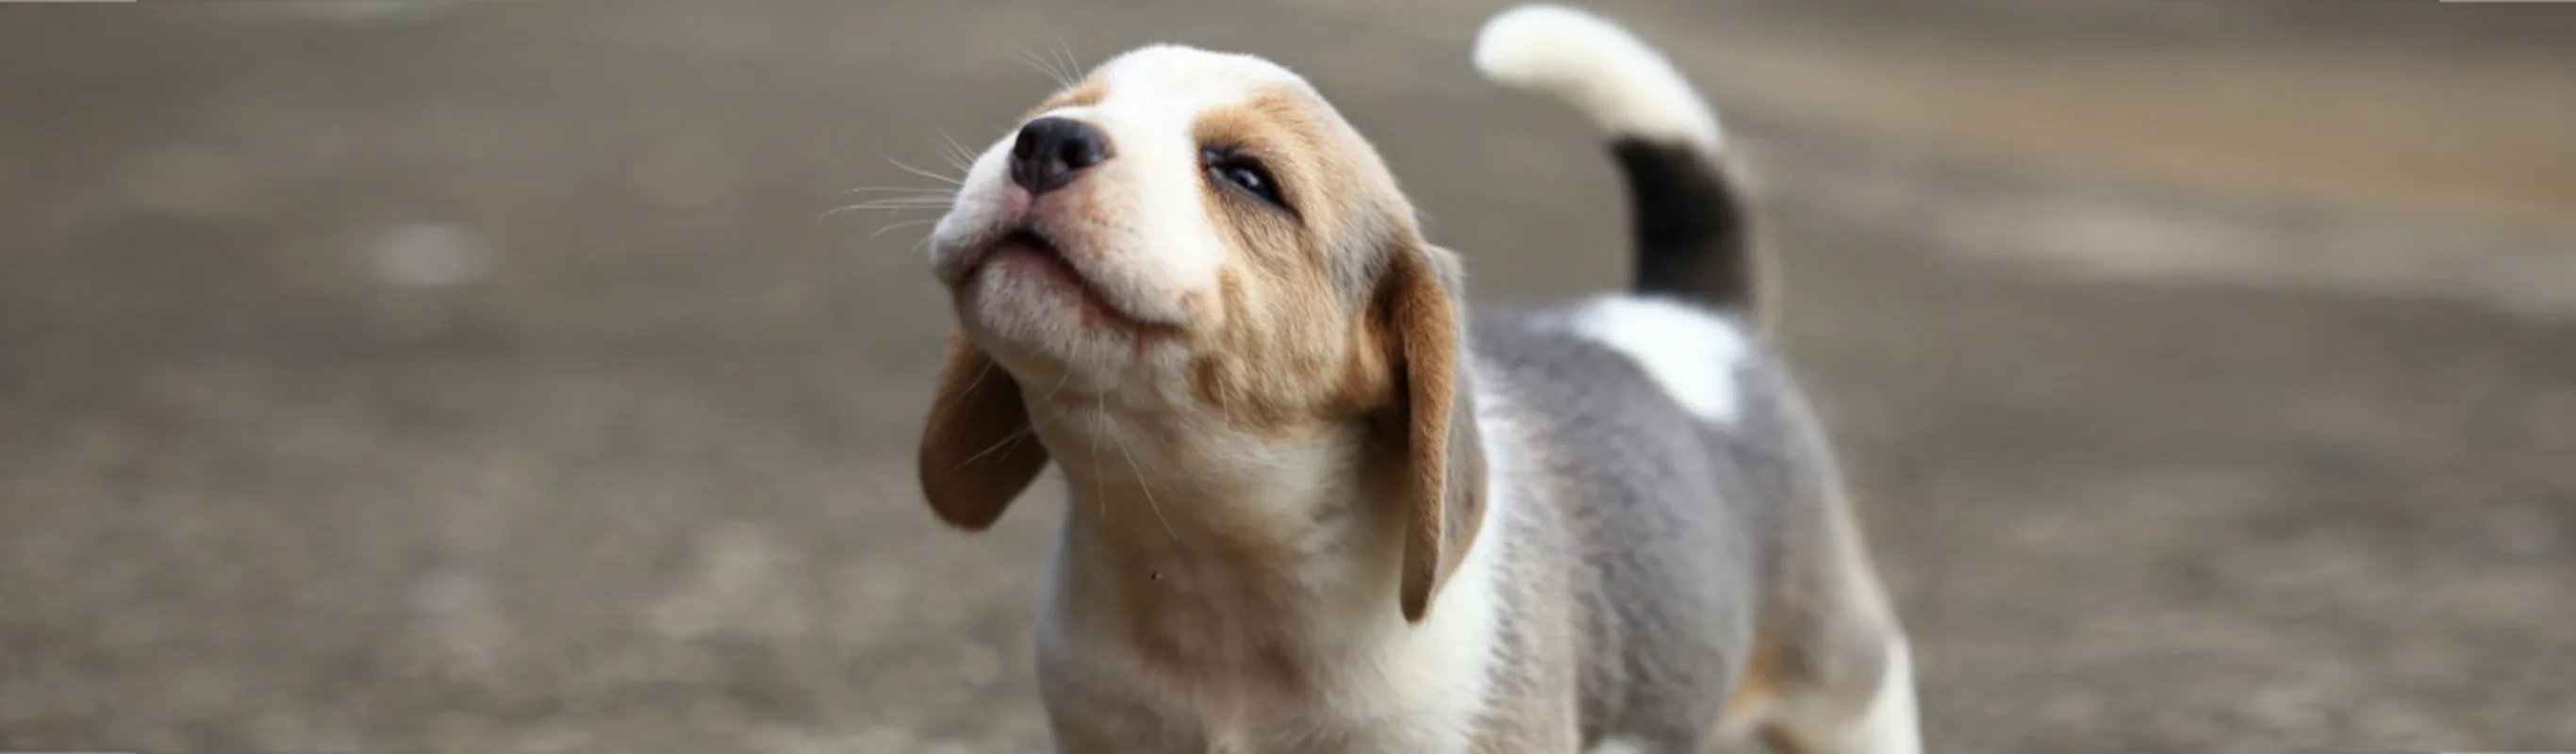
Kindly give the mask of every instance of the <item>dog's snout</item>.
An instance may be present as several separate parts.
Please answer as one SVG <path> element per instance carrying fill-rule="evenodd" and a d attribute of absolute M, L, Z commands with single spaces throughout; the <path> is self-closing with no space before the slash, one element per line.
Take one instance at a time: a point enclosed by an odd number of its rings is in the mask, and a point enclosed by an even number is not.
<path fill-rule="evenodd" d="M 1042 194 L 1068 184 L 1084 170 L 1107 160 L 1111 155 L 1110 146 L 1104 134 L 1089 124 L 1063 117 L 1045 117 L 1031 121 L 1020 130 L 1012 151 L 1011 174 L 1013 181 L 1033 194 Z"/>

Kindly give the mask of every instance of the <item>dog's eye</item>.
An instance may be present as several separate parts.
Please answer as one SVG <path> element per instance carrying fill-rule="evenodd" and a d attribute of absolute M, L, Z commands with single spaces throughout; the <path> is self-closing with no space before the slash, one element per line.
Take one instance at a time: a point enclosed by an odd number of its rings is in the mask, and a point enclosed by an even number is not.
<path fill-rule="evenodd" d="M 1228 150 L 1210 149 L 1203 153 L 1203 162 L 1212 178 L 1251 193 L 1263 200 L 1283 208 L 1287 207 L 1276 181 L 1264 166 L 1252 157 Z"/>

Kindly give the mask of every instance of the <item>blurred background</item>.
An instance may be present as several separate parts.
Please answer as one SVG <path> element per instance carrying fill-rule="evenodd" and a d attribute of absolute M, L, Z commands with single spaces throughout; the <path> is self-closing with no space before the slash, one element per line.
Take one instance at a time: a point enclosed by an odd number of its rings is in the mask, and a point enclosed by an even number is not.
<path fill-rule="evenodd" d="M 1163 39 L 1258 53 L 1306 73 L 1381 147 L 1487 304 L 1546 302 L 1624 280 L 1624 212 L 1605 150 L 1571 113 L 1480 82 L 1466 60 L 1488 0 L 350 3 L 0 7 L 0 749 L 178 752 L 1031 752 L 1042 741 L 1028 629 L 1051 506 L 1024 505 L 986 536 L 948 532 L 919 503 L 910 457 L 949 316 L 916 245 L 931 214 L 833 213 L 857 186 L 939 186 L 888 161 L 946 172 L 945 141 L 985 145 L 1051 86 L 1028 58 L 1082 61 Z M 1971 1 L 1900 6 L 1758 0 L 1600 3 L 1674 53 L 1750 146 L 1787 259 L 1786 343 L 1839 437 L 1882 565 L 1916 638 L 1931 748 L 1956 752 L 2542 749 L 2576 744 L 2576 12 L 2540 5 Z"/>

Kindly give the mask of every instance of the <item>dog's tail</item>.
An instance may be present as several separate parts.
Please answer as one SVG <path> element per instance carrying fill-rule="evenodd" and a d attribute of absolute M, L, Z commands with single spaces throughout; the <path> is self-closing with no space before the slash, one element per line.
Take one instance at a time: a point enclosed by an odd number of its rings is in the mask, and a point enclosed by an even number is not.
<path fill-rule="evenodd" d="M 1670 296 L 1761 319 L 1767 307 L 1767 266 L 1752 227 L 1743 169 L 1708 104 L 1663 54 L 1610 20 L 1568 7 L 1534 3 L 1505 10 L 1485 23 L 1474 48 L 1474 62 L 1486 77 L 1500 84 L 1547 93 L 1588 117 L 1606 132 L 1630 194 L 1637 257 L 1634 286 L 1638 293 Z"/>

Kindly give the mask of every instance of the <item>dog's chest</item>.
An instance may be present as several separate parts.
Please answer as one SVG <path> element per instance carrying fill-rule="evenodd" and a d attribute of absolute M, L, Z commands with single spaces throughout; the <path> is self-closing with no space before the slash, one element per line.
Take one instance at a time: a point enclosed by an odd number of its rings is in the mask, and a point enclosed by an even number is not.
<path fill-rule="evenodd" d="M 1310 605 L 1297 609 L 1224 600 L 1221 591 L 1202 600 L 1164 601 L 1149 612 L 1092 610 L 1068 592 L 1054 595 L 1040 645 L 1040 669 L 1049 713 L 1064 741 L 1100 739 L 1109 750 L 1255 753 L 1286 752 L 1466 752 L 1487 702 L 1497 636 L 1491 579 L 1478 569 L 1464 569 L 1421 624 L 1408 624 L 1395 614 L 1391 592 L 1345 605 Z"/>
<path fill-rule="evenodd" d="M 1381 656 L 1296 675 L 1282 669 L 1283 657 L 1200 658 L 1187 668 L 1097 644 L 1080 654 L 1041 658 L 1050 685 L 1048 704 L 1058 727 L 1114 728 L 1122 750 L 1266 754 L 1272 752 L 1465 752 L 1482 705 L 1484 664 L 1461 653 L 1415 643 L 1409 656 Z"/>

